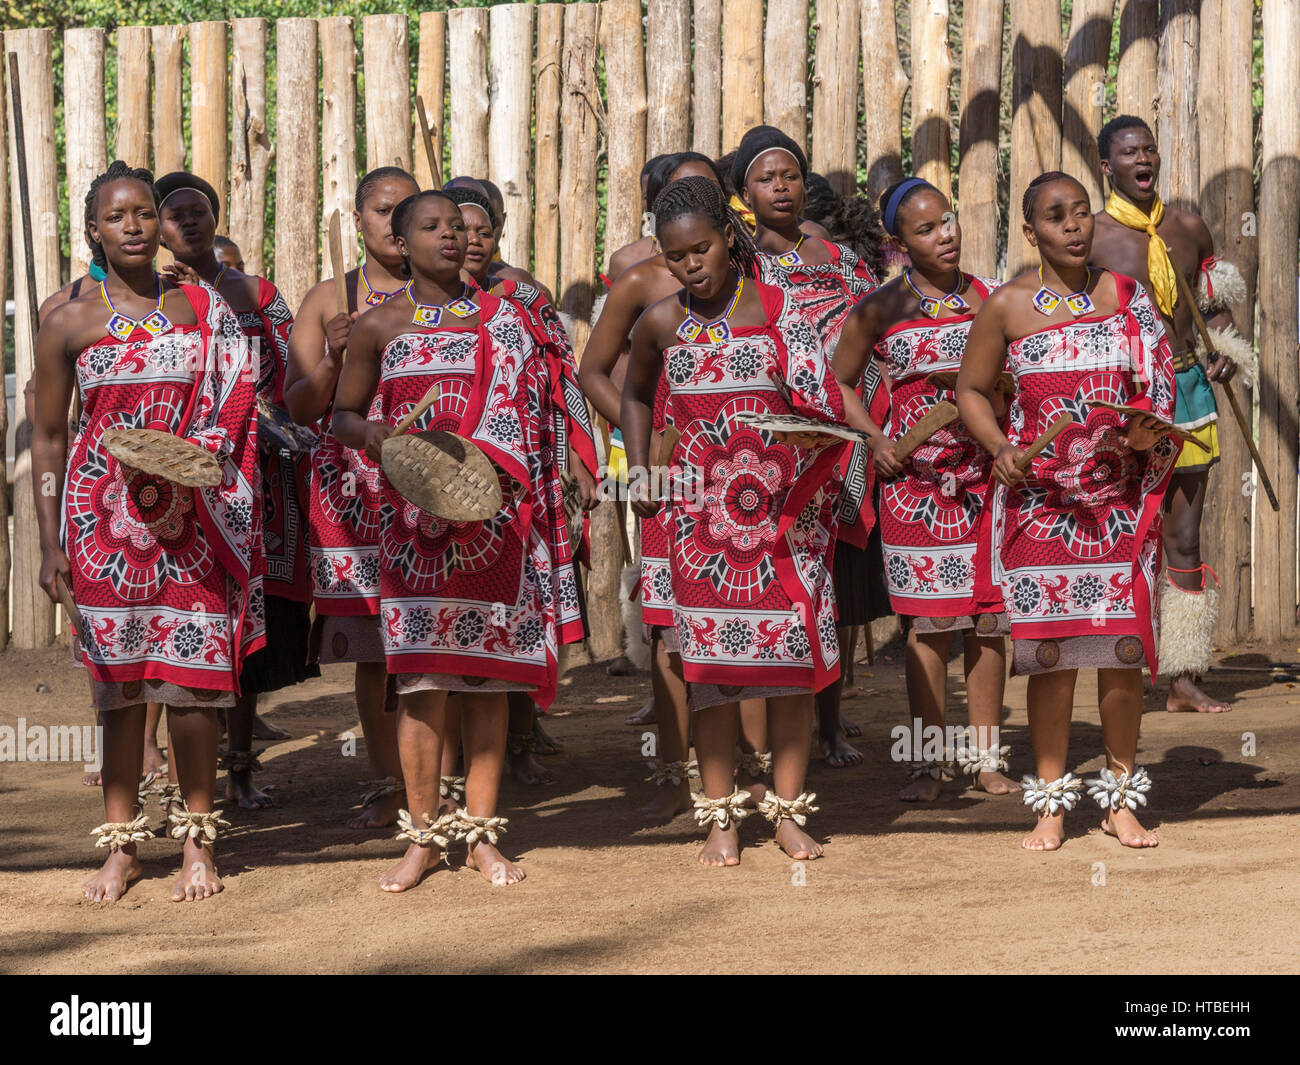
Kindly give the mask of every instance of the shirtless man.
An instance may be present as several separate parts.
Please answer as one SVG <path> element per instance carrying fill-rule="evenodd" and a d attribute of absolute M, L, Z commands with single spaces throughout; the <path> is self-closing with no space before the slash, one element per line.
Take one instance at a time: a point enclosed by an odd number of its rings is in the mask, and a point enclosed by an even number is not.
<path fill-rule="evenodd" d="M 1217 575 L 1212 587 L 1205 577 L 1215 573 L 1201 558 L 1200 533 L 1209 469 L 1219 458 L 1217 411 L 1210 381 L 1228 382 L 1237 374 L 1248 389 L 1254 383 L 1255 361 L 1251 346 L 1233 328 L 1227 305 L 1245 291 L 1235 266 L 1215 259 L 1212 236 L 1202 217 L 1192 211 L 1163 205 L 1156 191 L 1161 162 L 1154 135 L 1143 119 L 1122 114 L 1105 125 L 1097 136 L 1101 167 L 1112 189 L 1105 211 L 1097 215 L 1091 261 L 1096 265 L 1135 278 L 1148 290 L 1161 314 L 1175 357 L 1177 392 L 1176 423 L 1196 436 L 1206 449 L 1185 443 L 1165 498 L 1164 545 L 1166 572 L 1160 595 L 1160 672 L 1173 678 L 1166 704 L 1167 711 L 1225 712 L 1232 707 L 1201 692 L 1197 682 L 1209 666 L 1218 610 Z M 1187 301 L 1181 296 L 1173 270 L 1181 271 L 1197 298 L 1220 355 L 1204 365 L 1204 347 Z"/>

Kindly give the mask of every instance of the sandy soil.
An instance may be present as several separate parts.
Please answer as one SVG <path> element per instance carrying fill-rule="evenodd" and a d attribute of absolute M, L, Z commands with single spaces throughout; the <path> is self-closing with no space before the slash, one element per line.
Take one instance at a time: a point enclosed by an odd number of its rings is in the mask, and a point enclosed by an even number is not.
<path fill-rule="evenodd" d="M 99 792 L 82 786 L 80 764 L 0 764 L 0 970 L 13 973 L 348 972 L 966 972 L 1113 971 L 1117 968 L 1167 973 L 1296 971 L 1300 962 L 1294 919 L 1300 900 L 1295 873 L 1300 826 L 1298 686 L 1270 683 L 1267 673 L 1216 674 L 1210 691 L 1237 701 L 1228 715 L 1171 715 L 1149 694 L 1141 750 L 1154 782 L 1149 820 L 1162 839 L 1156 851 L 1128 852 L 1098 830 L 1095 808 L 1074 812 L 1066 846 L 1056 854 L 1031 855 L 1018 846 L 1032 819 L 1021 803 L 948 785 L 939 803 L 915 808 L 895 801 L 903 776 L 889 758 L 889 728 L 907 717 L 896 644 L 874 667 L 858 667 L 864 694 L 847 703 L 847 715 L 864 725 L 862 767 L 834 771 L 817 760 L 809 777 L 822 809 L 810 825 L 828 844 L 827 857 L 795 871 L 757 816 L 743 825 L 743 865 L 721 872 L 694 862 L 701 838 L 689 816 L 658 828 L 638 829 L 631 811 L 648 797 L 640 731 L 622 723 L 649 690 L 646 677 L 612 678 L 590 664 L 571 671 L 548 727 L 568 750 L 547 762 L 560 781 L 548 788 L 507 787 L 503 804 L 512 821 L 506 851 L 522 860 L 529 878 L 514 888 L 491 888 L 458 861 L 400 897 L 382 894 L 375 883 L 403 849 L 384 832 L 366 834 L 343 827 L 368 770 L 364 757 L 342 757 L 340 734 L 355 725 L 348 668 L 331 667 L 324 677 L 267 701 L 268 716 L 295 737 L 268 747 L 257 783 L 274 785 L 275 809 L 256 813 L 226 809 L 234 827 L 219 845 L 225 893 L 201 904 L 173 904 L 167 896 L 178 865 L 178 845 L 162 838 L 141 847 L 145 876 L 114 906 L 81 902 L 78 886 L 99 864 L 88 831 L 103 818 Z M 0 724 L 80 724 L 87 720 L 84 674 L 61 652 L 10 652 L 0 658 Z M 1093 679 L 1082 678 L 1072 740 L 1076 771 L 1096 772 L 1101 750 Z M 1005 732 L 1016 777 L 1031 768 L 1022 679 L 1009 682 Z M 1300 658 L 1290 646 L 1235 659 L 1240 664 Z M 1256 753 L 1243 755 L 1243 733 L 1253 733 Z"/>

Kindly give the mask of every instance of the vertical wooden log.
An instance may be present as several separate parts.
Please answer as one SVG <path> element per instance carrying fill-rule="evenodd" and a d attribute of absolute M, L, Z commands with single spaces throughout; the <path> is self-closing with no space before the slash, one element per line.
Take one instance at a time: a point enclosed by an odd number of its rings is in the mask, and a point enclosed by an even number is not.
<path fill-rule="evenodd" d="M 506 222 L 502 237 L 501 253 L 506 262 L 525 265 L 529 260 L 532 221 L 531 188 L 528 175 L 532 105 L 533 5 L 519 3 L 495 6 L 490 9 L 491 58 L 489 146 L 489 165 L 486 174 L 501 190 L 505 206 Z"/>
<path fill-rule="evenodd" d="M 352 18 L 345 16 L 317 19 L 321 59 L 321 74 L 323 111 L 321 124 L 322 190 L 321 217 L 328 218 L 336 208 L 339 212 L 343 264 L 346 271 L 356 267 L 361 257 L 353 213 L 358 176 L 356 164 L 356 55 Z M 322 240 L 319 277 L 332 277 L 333 271 L 326 242 Z"/>
<path fill-rule="evenodd" d="M 647 97 L 646 150 L 649 156 L 685 150 L 690 143 L 691 99 L 688 89 L 691 83 L 691 0 L 656 0 L 647 6 L 645 25 L 644 71 L 640 79 Z M 640 37 L 639 25 L 628 31 Z M 608 94 L 612 102 L 616 92 L 611 90 Z"/>
<path fill-rule="evenodd" d="M 1132 114 L 1154 124 L 1156 104 L 1158 63 L 1157 31 L 1159 23 L 1158 0 L 1119 0 L 1120 50 L 1116 82 L 1117 114 Z"/>
<path fill-rule="evenodd" d="M 408 46 L 408 22 L 406 14 L 365 16 L 362 21 L 366 133 L 366 170 L 384 166 L 396 166 L 410 172 L 412 167 L 412 116 Z"/>
<path fill-rule="evenodd" d="M 808 147 L 808 27 L 809 5 L 806 0 L 768 0 L 764 44 L 764 121 L 784 131 L 807 151 Z M 856 98 L 856 83 L 841 92 L 851 92 Z M 856 101 L 851 110 L 856 119 Z M 840 70 L 838 77 L 845 77 L 845 72 Z"/>
<path fill-rule="evenodd" d="M 266 123 L 266 81 L 267 23 L 265 19 L 250 18 L 232 20 L 232 109 L 230 218 L 227 231 L 243 252 L 246 269 L 250 274 L 264 274 L 265 215 L 264 208 L 272 150 Z"/>
<path fill-rule="evenodd" d="M 1253 8 L 1230 0 L 1206 0 L 1201 9 L 1205 27 L 1215 29 L 1202 35 L 1198 81 L 1201 175 L 1200 211 L 1211 231 L 1217 253 L 1238 267 L 1247 283 L 1247 295 L 1232 308 L 1234 322 L 1244 337 L 1253 338 L 1258 245 L 1253 179 L 1252 52 Z M 1251 510 L 1241 489 L 1249 484 L 1251 464 L 1247 449 L 1225 404 L 1221 404 L 1220 444 L 1221 462 L 1209 481 L 1202 531 L 1202 555 L 1219 573 L 1221 580 L 1220 614 L 1216 642 L 1225 647 L 1248 639 L 1251 633 Z M 1252 411 L 1252 392 L 1235 385 L 1244 410 Z"/>
<path fill-rule="evenodd" d="M 151 33 L 148 26 L 123 26 L 116 29 L 115 38 L 117 57 L 117 126 L 115 136 L 114 156 L 133 167 L 150 168 L 152 161 L 151 84 Z"/>
<path fill-rule="evenodd" d="M 318 45 L 316 20 L 306 18 L 290 18 L 276 20 L 276 106 L 277 110 L 276 181 L 276 201 L 282 208 L 275 213 L 275 247 L 274 280 L 290 307 L 297 308 L 318 277 L 317 240 L 321 228 L 317 186 L 319 172 L 317 69 Z"/>
<path fill-rule="evenodd" d="M 721 36 L 722 14 L 722 0 L 694 0 L 693 13 L 694 52 L 693 61 L 693 96 L 692 149 L 715 158 L 723 154 L 720 136 L 720 123 L 722 111 L 722 40 Z"/>
<path fill-rule="evenodd" d="M 489 162 L 488 141 L 488 31 L 488 11 L 484 8 L 461 8 L 448 11 L 451 82 L 450 137 L 451 149 L 451 176 L 488 177 Z"/>
<path fill-rule="evenodd" d="M 90 252 L 81 222 L 84 198 L 92 180 L 105 169 L 107 158 L 104 99 L 104 30 L 96 28 L 66 29 L 64 36 L 63 94 L 65 117 L 67 192 L 69 201 L 70 243 L 70 279 L 85 274 L 90 260 Z"/>
<path fill-rule="evenodd" d="M 961 50 L 960 147 L 958 212 L 962 233 L 962 268 L 990 277 L 998 270 L 998 150 L 1002 44 L 1003 0 L 966 0 L 963 9 Z"/>
<path fill-rule="evenodd" d="M 602 5 L 600 30 L 607 86 L 617 86 L 617 91 L 607 92 L 607 132 L 608 158 L 606 224 L 604 242 L 606 264 L 614 251 L 638 239 L 642 209 L 640 170 L 646 157 L 647 127 L 646 64 L 641 35 L 641 12 L 639 0 L 606 0 Z M 682 129 L 680 144 L 687 143 Z"/>
<path fill-rule="evenodd" d="M 861 46 L 864 98 L 864 130 L 866 143 L 868 195 L 874 200 L 888 187 L 902 177 L 902 105 L 909 83 L 899 58 L 895 13 L 893 0 L 861 0 Z"/>
<path fill-rule="evenodd" d="M 597 196 L 596 180 L 599 92 L 596 65 L 598 6 L 584 3 L 564 5 L 563 70 L 561 119 L 562 142 L 560 187 L 563 191 L 566 215 L 560 238 L 560 268 L 559 309 L 569 316 L 575 350 L 585 350 L 596 283 L 595 272 Z M 592 564 L 588 594 L 588 618 L 591 647 L 596 659 L 609 659 L 622 652 L 622 625 L 619 604 L 620 559 L 615 508 L 607 504 L 592 512 Z"/>
<path fill-rule="evenodd" d="M 446 11 L 428 11 L 420 13 L 417 67 L 417 94 L 424 103 L 434 144 L 438 167 L 442 165 L 442 147 L 446 143 L 444 127 L 446 71 Z M 416 145 L 413 150 L 416 181 L 422 189 L 432 187 L 433 183 L 427 159 L 421 146 Z M 440 187 L 445 176 L 439 173 L 436 184 Z"/>
<path fill-rule="evenodd" d="M 560 108 L 563 68 L 564 5 L 559 3 L 539 4 L 537 15 L 534 195 L 534 244 L 533 275 L 554 293 L 558 291 L 560 174 L 559 170 Z"/>
<path fill-rule="evenodd" d="M 1062 169 L 1078 178 L 1088 190 L 1094 211 L 1102 209 L 1105 196 L 1096 147 L 1096 136 L 1103 122 L 1106 73 L 1115 0 L 1074 0 L 1065 60 L 1062 124 Z"/>
<path fill-rule="evenodd" d="M 952 66 L 948 48 L 948 0 L 912 0 L 910 13 L 912 70 L 912 136 L 914 171 L 916 175 L 928 181 L 951 197 L 951 138 L 949 108 L 949 87 Z"/>
<path fill-rule="evenodd" d="M 1059 168 L 1061 160 L 1061 134 L 1062 70 L 1060 12 L 1056 0 L 1011 0 L 1012 80 L 1012 119 L 1010 173 L 1009 225 L 1006 275 L 1008 280 L 1038 260 L 1020 231 L 1019 208 L 1028 182 L 1042 172 Z"/>
<path fill-rule="evenodd" d="M 228 226 L 228 173 L 229 169 L 228 128 L 229 120 L 227 24 L 223 21 L 208 21 L 190 24 L 190 54 L 192 171 L 209 182 L 215 188 L 221 206 L 219 228 Z"/>
<path fill-rule="evenodd" d="M 742 136 L 749 128 L 762 123 L 763 95 L 763 0 L 723 0 L 722 75 L 722 152 L 728 152 L 737 147 Z"/>
<path fill-rule="evenodd" d="M 9 158 L 6 136 L 11 106 L 8 97 L 8 78 L 0 76 L 0 292 L 7 292 L 9 257 Z M 10 522 L 8 491 L 0 493 L 0 652 L 7 648 L 10 637 L 10 577 L 12 562 L 12 547 L 9 528 Z M 0 396 L 6 402 L 0 402 L 0 469 L 7 469 L 7 446 L 9 422 L 6 396 Z M 8 321 L 0 319 L 0 344 L 4 344 Z M 0 56 L 0 74 L 5 74 L 5 60 Z M 4 45 L 3 34 L 0 34 L 0 48 Z M 0 377 L 0 385 L 6 381 Z"/>
<path fill-rule="evenodd" d="M 31 428 L 22 398 L 34 370 L 34 324 L 30 317 L 21 208 L 15 185 L 11 198 L 12 214 L 15 320 L 15 448 L 12 595 L 12 640 L 20 648 L 44 648 L 55 642 L 54 606 L 37 583 L 41 560 L 30 452 Z M 37 303 L 60 287 L 60 256 L 58 226 L 58 176 L 55 137 L 53 30 L 47 28 L 7 31 L 4 35 L 5 52 L 16 52 L 21 88 Z M 10 173 L 16 175 L 17 157 L 15 138 L 10 134 Z"/>
<path fill-rule="evenodd" d="M 151 27 L 155 77 L 153 117 L 154 176 L 158 177 L 170 172 L 185 169 L 186 156 L 183 123 L 183 96 L 182 67 L 185 26 L 168 26 Z"/>
<path fill-rule="evenodd" d="M 814 60 L 811 168 L 825 176 L 838 194 L 847 196 L 856 190 L 857 79 L 845 74 L 858 68 L 859 29 L 857 0 L 816 0 L 816 38 Z"/>
<path fill-rule="evenodd" d="M 1297 405 L 1300 394 L 1297 360 L 1297 245 L 1300 240 L 1300 89 L 1300 0 L 1263 0 L 1263 104 L 1259 226 L 1260 328 L 1259 451 L 1275 485 L 1281 511 L 1275 514 L 1261 497 L 1255 508 L 1255 572 L 1261 576 L 1254 589 L 1255 636 L 1267 641 L 1278 640 L 1296 628 L 1296 527 L 1298 442 Z"/>
<path fill-rule="evenodd" d="M 1199 61 L 1200 27 L 1199 11 L 1201 0 L 1165 0 L 1162 9 L 1162 19 L 1158 85 L 1159 97 L 1156 132 L 1163 162 L 1158 183 L 1161 197 L 1168 204 L 1195 209 L 1200 196 L 1199 163 L 1199 138 L 1197 128 L 1197 84 Z"/>

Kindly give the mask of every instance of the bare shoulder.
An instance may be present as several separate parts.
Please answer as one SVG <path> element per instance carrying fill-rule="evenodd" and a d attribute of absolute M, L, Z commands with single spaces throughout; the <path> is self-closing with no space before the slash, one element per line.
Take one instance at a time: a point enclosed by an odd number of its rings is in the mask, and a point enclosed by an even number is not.
<path fill-rule="evenodd" d="M 607 273 L 611 281 L 616 281 L 622 273 L 653 254 L 653 244 L 650 237 L 642 237 L 636 241 L 617 250 L 611 256 Z"/>
<path fill-rule="evenodd" d="M 809 236 L 830 241 L 833 240 L 828 230 L 820 224 L 814 221 L 807 219 L 801 219 L 799 226 L 801 232 Z"/>
<path fill-rule="evenodd" d="M 657 347 L 662 348 L 680 325 L 684 315 L 679 298 L 680 291 L 675 291 L 649 305 L 639 317 L 635 328 L 654 341 Z"/>
<path fill-rule="evenodd" d="M 1171 214 L 1178 229 L 1196 244 L 1197 248 L 1207 254 L 1213 251 L 1213 239 L 1207 224 L 1199 213 L 1183 208 L 1166 208 L 1167 214 Z"/>
<path fill-rule="evenodd" d="M 505 266 L 493 275 L 493 280 L 508 280 L 537 287 L 537 282 L 529 272 L 521 268 L 512 266 Z"/>

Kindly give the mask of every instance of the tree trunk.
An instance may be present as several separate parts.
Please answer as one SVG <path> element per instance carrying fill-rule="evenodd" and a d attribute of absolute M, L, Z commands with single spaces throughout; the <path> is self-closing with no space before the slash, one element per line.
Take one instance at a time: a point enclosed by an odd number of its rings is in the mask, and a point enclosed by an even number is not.
<path fill-rule="evenodd" d="M 1088 191 L 1093 208 L 1098 211 L 1103 208 L 1105 196 L 1096 146 L 1096 138 L 1103 121 L 1106 75 L 1115 0 L 1074 0 L 1065 63 L 1065 82 L 1062 121 L 1062 170 L 1079 178 Z"/>
<path fill-rule="evenodd" d="M 218 232 L 227 229 L 229 224 L 228 203 L 229 158 L 228 135 L 229 117 L 227 24 L 223 21 L 207 21 L 189 24 L 191 106 L 190 121 L 193 160 L 192 171 L 209 182 L 217 193 L 219 206 Z"/>
<path fill-rule="evenodd" d="M 560 132 L 559 123 L 563 68 L 564 5 L 559 3 L 539 4 L 537 15 L 536 93 L 534 192 L 534 246 L 533 275 L 559 297 L 559 142 Z"/>
<path fill-rule="evenodd" d="M 274 279 L 289 307 L 299 307 L 308 290 L 318 281 L 318 231 L 321 227 L 316 184 L 320 173 L 318 146 L 317 22 L 306 17 L 276 20 L 276 90 L 277 130 L 276 203 L 282 207 L 275 214 L 275 242 Z"/>
<path fill-rule="evenodd" d="M 952 66 L 948 48 L 948 0 L 911 0 L 912 116 L 913 168 L 915 174 L 931 183 L 951 199 L 951 143 L 949 93 Z"/>
<path fill-rule="evenodd" d="M 995 276 L 998 270 L 998 151 L 1002 48 L 1003 0 L 966 0 L 963 9 L 961 55 L 960 152 L 958 199 L 958 211 L 962 234 L 962 268 L 986 276 Z"/>
<path fill-rule="evenodd" d="M 764 121 L 784 131 L 802 147 L 808 150 L 808 25 L 809 5 L 807 0 L 768 0 L 764 42 Z M 856 92 L 855 84 L 851 89 L 839 90 Z M 856 118 L 856 100 L 852 112 Z"/>
<path fill-rule="evenodd" d="M 481 176 L 489 177 L 500 189 L 504 200 L 506 221 L 502 237 L 501 254 L 510 264 L 525 265 L 529 262 L 532 222 L 532 192 L 528 175 L 532 105 L 533 7 L 528 4 L 497 5 L 490 9 L 491 59 L 489 150 L 489 170 Z"/>
<path fill-rule="evenodd" d="M 408 20 L 406 15 L 367 15 L 362 20 L 363 63 L 365 90 L 366 166 L 369 171 L 381 166 L 396 166 L 410 172 L 412 168 L 412 120 L 408 42 Z"/>
<path fill-rule="evenodd" d="M 1159 25 L 1158 0 L 1119 0 L 1120 50 L 1116 82 L 1117 114 L 1134 114 L 1155 125 L 1158 64 L 1157 30 Z"/>
<path fill-rule="evenodd" d="M 813 92 L 811 168 L 825 176 L 838 194 L 847 196 L 856 190 L 857 80 L 843 75 L 847 71 L 856 71 L 858 64 L 858 8 L 856 0 L 817 0 L 816 9 Z"/>
<path fill-rule="evenodd" d="M 186 157 L 183 124 L 183 45 L 185 26 L 155 26 L 151 28 L 155 76 L 153 114 L 153 137 L 154 159 L 152 171 L 155 178 L 185 169 Z M 173 257 L 167 249 L 159 247 L 156 263 L 161 268 L 173 263 Z"/>
<path fill-rule="evenodd" d="M 84 197 L 93 179 L 104 170 L 107 162 L 104 95 L 104 30 L 96 28 L 79 28 L 65 30 L 64 42 L 63 95 L 65 112 L 67 192 L 69 201 L 70 278 L 79 277 L 86 272 L 90 259 L 90 251 L 81 222 Z"/>
<path fill-rule="evenodd" d="M 451 82 L 450 124 L 451 128 L 451 176 L 487 177 L 488 167 L 488 84 L 488 11 L 484 8 L 461 8 L 448 11 Z"/>
<path fill-rule="evenodd" d="M 695 0 L 693 20 L 694 45 L 693 88 L 693 120 L 692 149 L 716 159 L 723 154 L 719 130 L 722 112 L 722 40 L 721 36 L 722 14 L 722 0 Z"/>
<path fill-rule="evenodd" d="M 152 155 L 150 28 L 143 26 L 123 26 L 116 30 L 115 39 L 117 58 L 117 122 L 114 156 L 133 167 L 147 168 L 151 165 Z"/>
<path fill-rule="evenodd" d="M 864 98 L 864 131 L 866 146 L 868 196 L 874 201 L 888 187 L 902 177 L 902 105 L 909 83 L 899 59 L 896 24 L 893 0 L 863 0 L 861 8 L 861 45 Z"/>
<path fill-rule="evenodd" d="M 1297 362 L 1297 245 L 1300 238 L 1300 55 L 1300 0 L 1263 0 L 1263 103 L 1259 225 L 1260 331 L 1259 450 L 1276 488 L 1281 510 L 1276 515 L 1264 499 L 1256 501 L 1255 572 L 1262 576 L 1254 591 L 1256 635 L 1269 642 L 1288 636 L 1296 627 L 1296 527 L 1298 443 L 1297 402 L 1300 392 Z"/>
<path fill-rule="evenodd" d="M 1028 182 L 1041 173 L 1059 168 L 1061 161 L 1061 135 L 1062 69 L 1059 7 L 1055 0 L 1011 0 L 1012 77 L 1012 116 L 1008 242 L 1006 276 L 1009 280 L 1039 260 L 1020 230 L 1020 206 Z"/>
<path fill-rule="evenodd" d="M 418 51 L 417 94 L 424 103 L 433 141 L 436 162 L 439 172 L 434 181 L 422 144 L 414 148 L 414 175 L 421 188 L 440 187 L 443 183 L 443 147 L 445 143 L 446 11 L 428 11 L 420 14 Z"/>
<path fill-rule="evenodd" d="M 1166 204 L 1194 210 L 1198 204 L 1201 188 L 1199 173 L 1200 158 L 1197 125 L 1197 88 L 1200 34 L 1199 8 L 1202 0 L 1165 0 L 1159 56 L 1159 106 L 1156 134 L 1163 161 L 1159 181 L 1160 195 Z"/>
<path fill-rule="evenodd" d="M 321 217 L 327 220 L 335 209 L 339 210 L 343 268 L 349 270 L 357 266 L 361 257 L 356 226 L 353 215 L 357 182 L 356 51 L 352 18 L 344 16 L 317 19 L 319 45 L 321 54 L 322 112 L 321 128 L 322 192 Z M 321 239 L 318 277 L 325 279 L 334 275 L 327 241 Z M 317 227 L 323 231 L 323 222 Z"/>
<path fill-rule="evenodd" d="M 11 106 L 8 96 L 7 60 L 5 56 L 0 57 L 0 83 L 0 293 L 8 292 L 9 238 L 10 234 L 9 193 L 9 153 L 6 149 L 6 135 Z M 10 600 L 12 551 L 9 527 L 10 509 L 7 491 L 0 493 L 0 652 L 8 647 L 10 636 Z M 7 469 L 7 446 L 9 425 L 6 378 L 0 377 L 0 398 L 5 401 L 0 403 L 0 469 Z M 0 324 L 0 343 L 5 339 L 4 327 Z M 3 36 L 0 32 L 0 47 L 4 46 Z"/>
<path fill-rule="evenodd" d="M 232 25 L 233 55 L 232 78 L 233 119 L 229 235 L 240 246 L 248 273 L 264 275 L 265 214 L 264 207 L 272 151 L 266 124 L 266 81 L 267 23 L 264 18 L 234 19 Z"/>
<path fill-rule="evenodd" d="M 684 151 L 690 143 L 691 105 L 689 89 L 691 82 L 691 10 L 689 0 L 656 0 L 647 5 L 643 70 L 629 89 L 635 95 L 640 84 L 647 103 L 645 143 L 648 156 Z M 636 37 L 639 51 L 641 34 L 638 16 L 637 23 L 624 31 Z M 610 82 L 618 86 L 618 92 L 607 92 L 611 104 L 624 87 L 621 83 Z"/>
<path fill-rule="evenodd" d="M 618 86 L 618 91 L 608 93 L 607 141 L 608 161 L 606 223 L 604 245 L 606 265 L 613 252 L 639 238 L 642 207 L 639 173 L 645 159 L 647 135 L 646 67 L 640 30 L 641 17 L 639 0 L 605 0 L 602 9 L 600 32 L 605 59 L 606 84 Z"/>
<path fill-rule="evenodd" d="M 742 136 L 749 128 L 762 123 L 763 87 L 763 0 L 723 0 L 722 73 L 722 152 L 729 152 L 737 147 Z"/>

